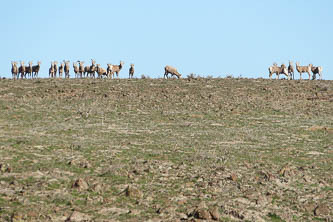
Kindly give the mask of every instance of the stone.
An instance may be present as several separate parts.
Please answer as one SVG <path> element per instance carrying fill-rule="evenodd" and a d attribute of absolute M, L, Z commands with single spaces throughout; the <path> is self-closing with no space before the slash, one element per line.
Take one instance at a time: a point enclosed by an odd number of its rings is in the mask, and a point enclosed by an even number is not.
<path fill-rule="evenodd" d="M 132 186 L 128 186 L 125 190 L 126 197 L 127 196 L 133 198 L 141 199 L 143 197 L 143 193 L 137 188 Z"/>
<path fill-rule="evenodd" d="M 86 181 L 85 181 L 81 178 L 78 179 L 73 183 L 72 188 L 74 188 L 80 190 L 80 191 L 87 190 L 89 187 Z"/>
<path fill-rule="evenodd" d="M 314 211 L 315 216 L 324 216 L 329 215 L 330 211 L 327 205 L 325 204 L 321 204 L 317 206 Z"/>

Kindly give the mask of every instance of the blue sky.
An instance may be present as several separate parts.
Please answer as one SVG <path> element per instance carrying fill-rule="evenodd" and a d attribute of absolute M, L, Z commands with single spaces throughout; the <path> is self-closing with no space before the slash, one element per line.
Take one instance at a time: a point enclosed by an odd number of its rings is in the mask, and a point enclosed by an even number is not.
<path fill-rule="evenodd" d="M 323 66 L 323 78 L 333 80 L 332 54 L 333 50 L 333 0 L 281 0 L 277 1 L 261 0 L 234 0 L 230 1 L 218 0 L 171 0 L 167 1 L 145 0 L 114 1 L 110 0 L 59 0 L 55 1 L 35 0 L 12 0 L 1 2 L 0 26 L 1 30 L 0 43 L 0 77 L 10 77 L 11 61 L 42 61 L 40 76 L 46 77 L 51 60 L 85 61 L 87 65 L 92 57 L 105 68 L 107 63 L 117 64 L 121 60 L 125 62 L 124 70 L 120 72 L 120 77 L 128 77 L 128 69 L 131 63 L 135 64 L 136 71 L 135 76 L 140 78 L 142 74 L 152 77 L 163 77 L 164 66 L 168 64 L 176 67 L 185 77 L 191 73 L 207 76 L 222 77 L 229 75 L 253 78 L 263 77 L 268 78 L 268 67 L 274 62 L 287 64 L 289 59 L 305 65 L 310 63 Z M 72 69 L 70 76 L 74 76 Z"/>

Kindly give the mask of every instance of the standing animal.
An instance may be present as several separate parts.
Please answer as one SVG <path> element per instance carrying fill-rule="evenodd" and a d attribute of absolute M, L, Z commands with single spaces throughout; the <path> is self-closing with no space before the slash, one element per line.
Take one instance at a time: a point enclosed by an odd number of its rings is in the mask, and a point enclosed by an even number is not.
<path fill-rule="evenodd" d="M 33 66 L 32 68 L 33 74 L 32 72 L 33 77 L 38 78 L 38 74 L 40 69 L 41 62 L 39 61 L 38 60 L 37 65 Z"/>
<path fill-rule="evenodd" d="M 77 62 L 73 62 L 73 69 L 75 74 L 75 78 L 79 78 L 79 67 L 77 66 Z"/>
<path fill-rule="evenodd" d="M 129 78 L 133 78 L 135 70 L 134 69 L 134 64 L 129 65 L 131 66 L 129 70 Z"/>
<path fill-rule="evenodd" d="M 65 61 L 64 59 L 63 63 L 64 61 L 64 66 L 65 78 L 70 78 L 70 61 Z"/>
<path fill-rule="evenodd" d="M 30 61 L 29 64 L 29 66 L 26 66 L 25 69 L 25 77 L 28 77 L 26 76 L 31 77 L 32 77 L 32 61 Z"/>
<path fill-rule="evenodd" d="M 79 61 L 79 70 L 80 78 L 84 77 L 85 73 L 84 61 Z"/>
<path fill-rule="evenodd" d="M 13 80 L 14 79 L 18 78 L 18 71 L 17 62 L 13 61 L 11 62 L 12 66 L 12 70 L 11 68 L 12 76 Z"/>
<path fill-rule="evenodd" d="M 25 74 L 25 70 L 24 61 L 21 61 L 20 64 L 19 70 L 19 74 L 21 74 L 21 75 L 22 80 Z"/>
<path fill-rule="evenodd" d="M 54 62 L 51 62 L 51 67 L 49 69 L 49 78 L 53 78 L 54 74 Z"/>
<path fill-rule="evenodd" d="M 307 66 L 300 66 L 298 61 L 297 63 L 296 61 L 296 68 L 297 70 L 300 74 L 300 80 L 302 80 L 302 73 L 308 73 L 309 79 L 310 81 L 311 77 L 311 71 L 312 65 L 310 64 Z"/>
<path fill-rule="evenodd" d="M 97 64 L 96 69 L 98 76 L 98 78 L 102 78 L 104 74 L 106 77 L 107 75 L 107 70 L 105 70 L 105 69 L 100 67 L 100 64 Z"/>
<path fill-rule="evenodd" d="M 91 58 L 92 65 L 90 66 L 86 66 L 84 69 L 85 74 L 88 76 L 89 73 L 90 77 L 96 78 L 95 77 L 96 67 L 95 63 L 96 65 L 96 61 L 92 59 Z"/>
<path fill-rule="evenodd" d="M 282 74 L 286 75 L 288 78 L 288 80 L 290 80 L 290 76 L 288 72 L 287 67 L 283 64 L 282 63 L 281 67 L 277 66 L 276 62 L 275 64 L 274 62 L 272 67 L 271 65 L 269 68 L 269 75 L 270 79 L 272 79 L 272 75 L 275 74 L 276 74 L 276 79 L 279 79 L 279 75 Z"/>
<path fill-rule="evenodd" d="M 64 63 L 62 62 L 59 67 L 59 78 L 63 78 L 62 77 L 64 69 Z"/>
<path fill-rule="evenodd" d="M 112 64 L 107 64 L 107 74 L 108 78 L 112 78 Z"/>
<path fill-rule="evenodd" d="M 171 76 L 175 76 L 173 75 L 177 76 L 178 80 L 181 76 L 181 75 L 177 70 L 177 69 L 171 66 L 167 65 L 166 67 L 165 65 L 164 71 L 165 69 L 164 78 L 166 77 L 169 78 L 168 75 L 169 74 L 171 74 Z"/>
<path fill-rule="evenodd" d="M 58 70 L 58 65 L 57 67 L 58 62 L 56 61 L 54 61 L 54 69 L 53 78 L 56 78 Z"/>
<path fill-rule="evenodd" d="M 121 70 L 124 64 L 124 61 L 123 63 L 121 60 L 119 65 L 112 65 L 112 75 L 114 78 L 114 74 L 115 72 L 118 79 L 119 77 L 119 73 Z"/>
<path fill-rule="evenodd" d="M 316 78 L 316 74 L 319 74 L 319 79 L 322 80 L 322 73 L 323 69 L 322 66 L 320 66 L 316 67 L 311 64 L 310 64 L 311 66 L 311 70 L 313 74 L 313 80 L 317 79 Z"/>
<path fill-rule="evenodd" d="M 295 80 L 294 79 L 294 67 L 292 61 L 289 61 L 288 72 L 289 76 L 290 74 L 291 79 Z"/>

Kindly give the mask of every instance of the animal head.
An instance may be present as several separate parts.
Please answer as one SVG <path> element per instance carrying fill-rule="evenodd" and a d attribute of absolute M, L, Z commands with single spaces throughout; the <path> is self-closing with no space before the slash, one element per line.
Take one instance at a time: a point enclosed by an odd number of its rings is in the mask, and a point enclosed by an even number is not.
<path fill-rule="evenodd" d="M 124 62 L 122 61 L 120 61 L 120 65 L 124 65 Z"/>
<path fill-rule="evenodd" d="M 292 65 L 293 62 L 290 60 L 289 61 L 289 65 Z"/>
<path fill-rule="evenodd" d="M 131 67 L 134 67 L 134 64 L 130 64 Z"/>
<path fill-rule="evenodd" d="M 31 60 L 29 63 L 29 66 L 32 66 L 33 62 Z"/>
<path fill-rule="evenodd" d="M 92 65 L 95 65 L 96 63 L 97 62 L 93 59 L 91 59 Z"/>
<path fill-rule="evenodd" d="M 296 66 L 299 66 L 299 62 L 296 62 Z"/>
<path fill-rule="evenodd" d="M 41 61 L 38 61 L 37 64 L 40 65 L 41 65 Z"/>

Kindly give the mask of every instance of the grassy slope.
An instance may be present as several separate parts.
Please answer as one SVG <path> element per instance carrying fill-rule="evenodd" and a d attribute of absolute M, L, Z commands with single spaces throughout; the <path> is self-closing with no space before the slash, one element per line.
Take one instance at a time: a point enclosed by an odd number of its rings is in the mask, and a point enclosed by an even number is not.
<path fill-rule="evenodd" d="M 314 209 L 320 205 L 333 212 L 333 178 L 332 174 L 333 146 L 333 81 L 273 81 L 261 79 L 192 79 L 172 80 L 152 79 L 120 80 L 48 80 L 22 81 L 0 80 L 0 162 L 2 166 L 0 174 L 0 220 L 8 220 L 12 217 L 33 220 L 65 220 L 73 210 L 83 213 L 94 220 L 113 219 L 126 221 L 159 218 L 172 221 L 183 217 L 202 202 L 209 208 L 216 206 L 221 215 L 221 220 L 267 220 L 277 221 L 322 220 L 333 215 L 314 214 Z M 128 185 L 136 186 L 143 194 L 143 198 L 127 197 L 123 192 Z M 71 186 L 79 177 L 88 183 L 89 188 L 79 190 Z"/>

